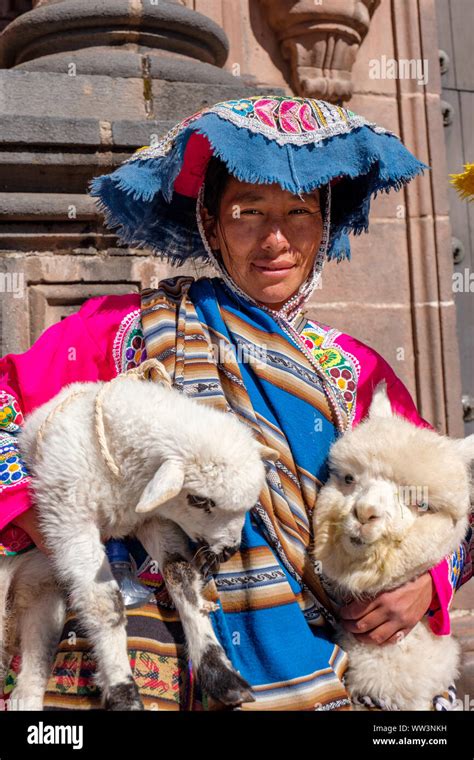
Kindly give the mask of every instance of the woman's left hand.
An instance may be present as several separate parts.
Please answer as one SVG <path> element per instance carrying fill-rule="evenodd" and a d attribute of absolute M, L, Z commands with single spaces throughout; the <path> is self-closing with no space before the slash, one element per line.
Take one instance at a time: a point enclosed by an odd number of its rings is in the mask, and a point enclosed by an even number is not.
<path fill-rule="evenodd" d="M 354 601 L 340 608 L 340 621 L 345 630 L 356 635 L 359 641 L 369 643 L 382 645 L 396 643 L 406 636 L 410 631 L 422 618 L 429 608 L 433 593 L 433 585 L 431 574 L 427 571 L 416 579 L 388 592 L 383 592 L 369 602 Z"/>

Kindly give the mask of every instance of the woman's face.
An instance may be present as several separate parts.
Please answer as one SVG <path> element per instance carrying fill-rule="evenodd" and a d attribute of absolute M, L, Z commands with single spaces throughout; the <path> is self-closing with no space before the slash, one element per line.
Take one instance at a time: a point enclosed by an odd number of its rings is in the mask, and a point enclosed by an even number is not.
<path fill-rule="evenodd" d="M 255 300 L 273 309 L 278 309 L 295 293 L 311 271 L 322 237 L 322 215 L 320 207 L 318 189 L 302 196 L 304 200 L 275 184 L 258 184 L 242 182 L 231 176 L 221 197 L 218 218 L 212 216 L 203 208 L 203 223 L 210 246 L 213 250 L 220 249 L 225 266 L 235 283 Z"/>

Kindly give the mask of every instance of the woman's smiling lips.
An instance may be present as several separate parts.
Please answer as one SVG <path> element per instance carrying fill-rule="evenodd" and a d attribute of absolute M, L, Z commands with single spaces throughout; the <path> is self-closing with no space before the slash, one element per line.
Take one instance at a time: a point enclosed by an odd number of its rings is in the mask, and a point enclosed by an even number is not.
<path fill-rule="evenodd" d="M 275 277 L 280 276 L 284 274 L 295 266 L 293 263 L 285 262 L 278 262 L 270 264 L 257 264 L 256 262 L 252 262 L 252 266 L 258 271 L 271 277 Z"/>

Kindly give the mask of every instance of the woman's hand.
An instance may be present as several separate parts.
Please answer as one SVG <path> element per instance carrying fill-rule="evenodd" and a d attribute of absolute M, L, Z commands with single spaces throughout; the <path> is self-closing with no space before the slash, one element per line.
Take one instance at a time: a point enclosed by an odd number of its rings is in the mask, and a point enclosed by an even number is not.
<path fill-rule="evenodd" d="M 35 507 L 33 505 L 32 507 L 16 517 L 11 522 L 15 525 L 21 528 L 30 536 L 31 540 L 35 543 L 36 547 L 49 556 L 50 552 L 45 547 L 42 536 L 39 530 L 37 514 Z"/>
<path fill-rule="evenodd" d="M 44 543 L 42 535 L 39 529 L 37 513 L 35 506 L 33 506 L 12 520 L 11 523 L 23 529 L 27 533 L 38 549 L 39 549 L 48 556 L 51 556 L 51 551 L 47 549 Z M 104 545 L 110 536 L 102 536 L 101 539 Z"/>
<path fill-rule="evenodd" d="M 431 575 L 428 571 L 416 579 L 388 592 L 383 592 L 369 602 L 354 601 L 340 608 L 341 623 L 345 630 L 356 635 L 361 642 L 383 645 L 397 643 L 420 621 L 429 608 L 434 590 Z"/>

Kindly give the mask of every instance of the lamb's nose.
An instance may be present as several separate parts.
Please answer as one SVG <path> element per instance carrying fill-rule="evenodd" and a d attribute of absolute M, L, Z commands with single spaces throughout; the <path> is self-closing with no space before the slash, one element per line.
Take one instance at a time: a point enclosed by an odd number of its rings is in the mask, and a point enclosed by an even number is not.
<path fill-rule="evenodd" d="M 356 504 L 355 509 L 356 517 L 361 524 L 365 524 L 369 522 L 373 522 L 381 517 L 381 509 L 374 504 Z"/>
<path fill-rule="evenodd" d="M 227 561 L 229 558 L 235 554 L 238 548 L 238 546 L 234 546 L 232 547 L 225 547 L 222 551 L 219 556 L 219 559 L 223 562 Z"/>

